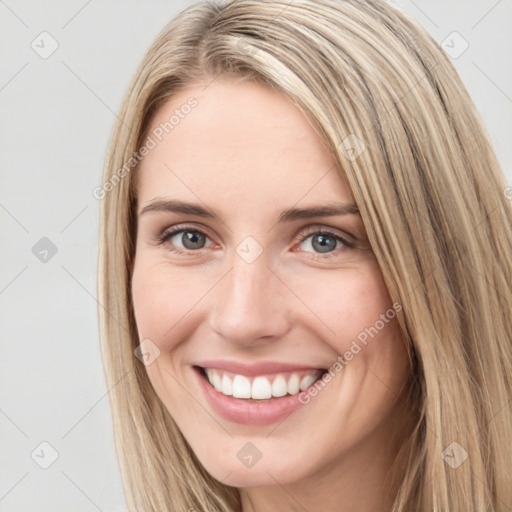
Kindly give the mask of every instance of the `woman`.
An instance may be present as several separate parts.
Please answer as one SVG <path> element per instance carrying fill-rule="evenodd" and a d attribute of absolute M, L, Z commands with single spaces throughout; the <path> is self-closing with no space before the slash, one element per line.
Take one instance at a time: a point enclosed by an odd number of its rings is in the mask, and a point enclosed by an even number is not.
<path fill-rule="evenodd" d="M 102 200 L 99 270 L 99 289 L 103 355 L 120 462 L 130 510 L 265 511 L 271 510 L 374 511 L 504 511 L 512 508 L 511 451 L 512 321 L 511 211 L 501 171 L 474 106 L 452 65 L 432 38 L 410 18 L 382 1 L 237 1 L 201 2 L 185 10 L 165 28 L 144 58 L 126 96 L 113 134 L 99 196 Z"/>

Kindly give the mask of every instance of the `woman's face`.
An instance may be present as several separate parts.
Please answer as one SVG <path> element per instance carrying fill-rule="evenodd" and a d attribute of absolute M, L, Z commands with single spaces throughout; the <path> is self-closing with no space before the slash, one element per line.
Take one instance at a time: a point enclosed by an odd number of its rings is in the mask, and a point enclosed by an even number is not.
<path fill-rule="evenodd" d="M 398 328 L 393 307 L 349 190 L 339 177 L 334 160 L 302 113 L 282 95 L 253 82 L 217 79 L 213 82 L 181 91 L 159 110 L 150 128 L 149 152 L 141 165 L 138 186 L 138 228 L 132 286 L 135 315 L 146 369 L 154 389 L 203 465 L 217 479 L 230 486 L 266 486 L 336 475 L 363 462 L 367 468 L 397 448 L 390 435 L 401 420 L 395 398 L 406 379 L 409 361 Z M 311 384 L 324 370 L 330 370 L 317 383 Z"/>

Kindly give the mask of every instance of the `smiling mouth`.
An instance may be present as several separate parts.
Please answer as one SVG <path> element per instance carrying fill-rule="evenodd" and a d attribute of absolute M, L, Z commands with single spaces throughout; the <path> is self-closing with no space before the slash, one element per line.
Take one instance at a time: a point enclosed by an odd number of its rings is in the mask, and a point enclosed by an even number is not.
<path fill-rule="evenodd" d="M 219 369 L 195 366 L 196 371 L 218 392 L 224 395 L 250 402 L 269 402 L 295 395 L 306 390 L 321 378 L 328 371 L 323 369 L 299 370 L 252 377 L 234 373 Z"/>

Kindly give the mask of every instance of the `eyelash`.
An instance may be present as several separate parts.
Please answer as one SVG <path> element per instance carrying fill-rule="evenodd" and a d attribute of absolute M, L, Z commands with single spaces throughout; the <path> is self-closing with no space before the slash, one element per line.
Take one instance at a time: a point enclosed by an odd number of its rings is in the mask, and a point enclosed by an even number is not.
<path fill-rule="evenodd" d="M 302 232 L 293 239 L 297 242 L 303 242 L 313 235 L 326 235 L 332 237 L 343 244 L 343 246 L 350 248 L 355 248 L 355 244 L 338 234 L 327 229 L 311 228 L 307 233 Z M 157 237 L 157 244 L 162 245 L 170 240 L 171 238 L 180 233 L 188 231 L 201 234 L 208 238 L 208 235 L 194 226 L 181 225 L 164 232 Z M 177 247 L 170 244 L 172 246 L 170 250 L 178 254 L 189 255 L 200 252 L 202 249 L 192 250 L 188 250 Z M 321 260 L 335 256 L 335 250 L 327 253 L 309 253 L 314 255 L 312 259 L 319 259 Z"/>

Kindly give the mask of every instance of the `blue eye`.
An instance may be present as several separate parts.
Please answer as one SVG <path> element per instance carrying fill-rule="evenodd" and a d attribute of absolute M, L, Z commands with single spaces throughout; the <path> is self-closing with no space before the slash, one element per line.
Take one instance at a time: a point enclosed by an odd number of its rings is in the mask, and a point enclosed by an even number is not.
<path fill-rule="evenodd" d="M 160 243 L 169 242 L 173 249 L 179 252 L 193 251 L 201 249 L 205 247 L 205 243 L 208 238 L 206 234 L 196 229 L 183 227 L 163 233 L 159 238 Z M 178 247 L 177 242 L 181 243 L 183 247 Z M 177 241 L 173 241 L 176 236 Z"/>
<path fill-rule="evenodd" d="M 314 229 L 310 228 L 308 232 L 302 232 L 294 239 L 304 246 L 300 251 L 308 253 L 312 253 L 312 257 L 320 259 L 335 256 L 337 250 L 344 248 L 352 248 L 356 245 L 341 236 L 328 230 Z M 158 243 L 161 244 L 167 243 L 171 251 L 179 254 L 190 255 L 203 249 L 212 246 L 211 242 L 207 245 L 209 238 L 204 232 L 194 227 L 180 226 L 165 232 L 157 237 Z"/>
<path fill-rule="evenodd" d="M 307 252 L 315 252 L 318 256 L 325 255 L 325 257 L 330 257 L 332 252 L 343 247 L 353 247 L 354 245 L 339 235 L 325 230 L 320 230 L 307 234 L 306 236 L 300 235 L 296 238 L 303 244 L 305 244 L 308 249 L 301 249 Z M 312 248 L 312 251 L 307 250 Z"/>
<path fill-rule="evenodd" d="M 311 239 L 308 245 L 312 248 L 317 252 L 321 253 L 325 253 L 330 252 L 337 248 L 338 243 L 341 246 L 345 245 L 344 240 L 340 237 L 331 233 L 322 232 L 318 232 L 308 236 L 302 239 L 302 243 L 307 242 L 305 241 Z"/>

